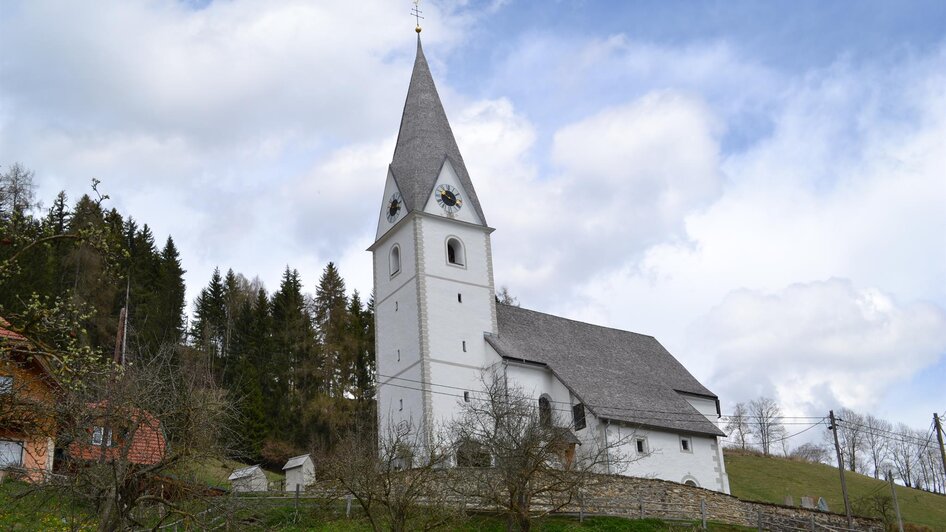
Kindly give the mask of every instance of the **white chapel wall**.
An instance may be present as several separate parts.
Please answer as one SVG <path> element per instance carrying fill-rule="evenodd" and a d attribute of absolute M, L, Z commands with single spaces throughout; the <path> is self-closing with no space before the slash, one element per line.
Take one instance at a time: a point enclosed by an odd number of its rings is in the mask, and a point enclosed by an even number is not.
<path fill-rule="evenodd" d="M 681 483 L 693 479 L 699 487 L 729 493 L 728 480 L 723 469 L 720 445 L 716 437 L 668 432 L 647 428 L 637 428 L 615 422 L 609 424 L 599 423 L 607 432 L 608 441 L 614 443 L 626 437 L 626 443 L 619 448 L 617 453 L 625 459 L 627 463 L 621 463 L 616 460 L 611 463 L 610 473 L 641 477 L 656 478 Z M 646 439 L 645 455 L 638 454 L 636 446 L 637 438 Z M 690 442 L 690 451 L 683 451 L 681 444 L 681 438 L 688 438 Z"/>

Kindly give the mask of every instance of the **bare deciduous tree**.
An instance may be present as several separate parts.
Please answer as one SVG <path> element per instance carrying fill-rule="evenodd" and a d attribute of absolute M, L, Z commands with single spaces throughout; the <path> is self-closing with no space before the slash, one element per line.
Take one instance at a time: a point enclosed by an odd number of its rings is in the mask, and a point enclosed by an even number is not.
<path fill-rule="evenodd" d="M 773 399 L 766 397 L 761 397 L 751 401 L 748 405 L 749 426 L 752 434 L 760 446 L 764 455 L 769 457 L 772 444 L 780 440 L 785 434 L 785 430 L 781 422 L 782 415 L 779 406 Z"/>
<path fill-rule="evenodd" d="M 426 435 L 417 430 L 411 422 L 385 426 L 379 437 L 367 426 L 358 427 L 343 437 L 324 460 L 326 477 L 355 499 L 364 512 L 373 530 L 378 531 L 387 528 L 396 532 L 411 530 L 430 530 L 458 517 L 460 513 L 447 499 L 443 484 L 442 466 L 446 465 L 448 447 L 434 435 Z"/>
<path fill-rule="evenodd" d="M 843 408 L 838 411 L 838 428 L 837 433 L 843 456 L 849 470 L 853 472 L 859 472 L 863 469 L 863 465 L 859 459 L 865 448 L 865 438 L 866 434 L 864 417 L 860 414 L 850 409 Z"/>
<path fill-rule="evenodd" d="M 582 489 L 599 481 L 598 473 L 606 469 L 608 462 L 629 463 L 620 451 L 621 447 L 634 438 L 634 432 L 605 443 L 595 436 L 579 440 L 575 435 L 570 417 L 540 412 L 540 403 L 520 389 L 509 385 L 498 370 L 484 372 L 482 380 L 483 390 L 469 401 L 461 403 L 462 413 L 452 426 L 455 443 L 457 467 L 452 470 L 454 480 L 451 484 L 458 494 L 479 501 L 483 506 L 500 508 L 507 515 L 507 530 L 529 531 L 533 517 L 558 510 L 572 503 Z"/>
<path fill-rule="evenodd" d="M 27 169 L 19 163 L 13 163 L 6 171 L 0 174 L 0 220 L 10 219 L 13 224 L 13 229 L 16 229 L 17 222 L 16 218 L 23 215 L 35 206 L 35 193 L 34 172 Z"/>
<path fill-rule="evenodd" d="M 43 488 L 65 492 L 71 497 L 86 500 L 96 508 L 99 530 L 121 530 L 133 527 L 157 526 L 169 520 L 182 519 L 186 524 L 201 526 L 204 517 L 194 512 L 194 501 L 204 495 L 201 488 L 178 479 L 188 476 L 190 469 L 210 458 L 218 458 L 226 453 L 219 443 L 226 440 L 223 433 L 232 420 L 231 408 L 223 393 L 191 368 L 178 364 L 170 346 L 121 368 L 109 362 L 97 372 L 87 372 L 81 382 L 63 389 L 56 405 L 59 422 L 58 447 L 66 450 L 64 474 Z"/>
<path fill-rule="evenodd" d="M 916 446 L 910 441 L 901 437 L 892 436 L 889 441 L 890 451 L 890 456 L 897 473 L 897 475 L 906 486 L 911 487 L 915 487 L 915 480 L 914 475 L 918 458 L 916 452 Z M 913 429 L 902 423 L 898 423 L 896 432 L 899 434 L 912 434 Z"/>
<path fill-rule="evenodd" d="M 730 440 L 734 442 L 740 449 L 745 450 L 748 448 L 751 429 L 748 418 L 748 409 L 745 403 L 740 402 L 735 407 L 732 415 L 729 416 L 726 426 L 726 431 L 728 432 Z"/>
<path fill-rule="evenodd" d="M 795 459 L 813 463 L 830 463 L 830 455 L 826 447 L 814 443 L 808 442 L 797 447 L 791 452 L 789 456 Z"/>
<path fill-rule="evenodd" d="M 864 444 L 866 449 L 870 456 L 871 462 L 873 466 L 873 475 L 875 479 L 879 479 L 886 468 L 889 452 L 889 443 L 888 436 L 892 431 L 892 424 L 888 421 L 876 417 L 868 413 L 864 418 L 866 430 L 864 436 Z"/>

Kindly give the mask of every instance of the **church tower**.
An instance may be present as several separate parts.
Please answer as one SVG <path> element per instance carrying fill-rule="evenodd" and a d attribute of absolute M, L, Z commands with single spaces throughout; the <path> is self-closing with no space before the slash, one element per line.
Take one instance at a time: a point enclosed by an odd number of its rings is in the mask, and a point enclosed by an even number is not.
<path fill-rule="evenodd" d="M 379 430 L 384 431 L 389 425 L 409 421 L 424 434 L 456 415 L 463 400 L 480 387 L 481 369 L 499 360 L 486 346 L 483 333 L 497 334 L 497 327 L 489 227 L 437 93 L 418 35 L 416 56 L 393 158 L 388 170 L 374 244 L 369 249 L 373 254 L 375 300 L 377 389 Z"/>

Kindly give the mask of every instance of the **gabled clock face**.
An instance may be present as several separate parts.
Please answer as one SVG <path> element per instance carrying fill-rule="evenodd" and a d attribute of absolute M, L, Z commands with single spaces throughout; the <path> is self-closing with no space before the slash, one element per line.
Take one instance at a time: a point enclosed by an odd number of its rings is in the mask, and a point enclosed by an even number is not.
<path fill-rule="evenodd" d="M 393 223 L 397 217 L 403 205 L 401 197 L 399 193 L 394 193 L 391 197 L 388 203 L 386 212 L 386 216 L 389 223 Z"/>
<path fill-rule="evenodd" d="M 453 214 L 457 212 L 461 209 L 463 201 L 457 189 L 448 184 L 442 184 L 436 189 L 435 193 L 438 204 L 448 213 Z"/>

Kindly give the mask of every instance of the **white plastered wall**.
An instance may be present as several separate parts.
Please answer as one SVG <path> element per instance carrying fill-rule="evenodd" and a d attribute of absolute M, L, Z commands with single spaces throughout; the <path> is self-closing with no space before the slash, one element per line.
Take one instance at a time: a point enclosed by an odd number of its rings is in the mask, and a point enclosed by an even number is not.
<path fill-rule="evenodd" d="M 410 420 L 416 427 L 421 423 L 423 416 L 422 394 L 417 388 L 422 376 L 419 322 L 418 280 L 413 231 L 413 224 L 409 219 L 395 228 L 374 251 L 376 338 L 376 363 L 379 385 L 377 390 L 379 425 L 383 431 L 388 425 Z M 391 250 L 396 244 L 400 250 L 400 271 L 392 276 L 389 260 Z"/>
<path fill-rule="evenodd" d="M 722 450 L 717 438 L 705 435 L 681 434 L 652 429 L 636 428 L 616 422 L 600 421 L 585 407 L 586 428 L 573 432 L 583 442 L 584 451 L 593 453 L 597 445 L 613 445 L 618 442 L 623 442 L 614 451 L 612 459 L 601 471 L 609 473 L 660 479 L 681 483 L 691 480 L 703 488 L 729 493 L 729 485 L 722 459 Z M 572 421 L 571 406 L 580 403 L 579 399 L 548 368 L 538 365 L 518 363 L 506 361 L 506 374 L 511 386 L 516 386 L 536 401 L 543 394 L 549 394 L 557 424 L 570 426 Z M 706 398 L 685 397 L 695 407 L 715 423 L 716 410 L 715 401 Z M 643 438 L 646 443 L 644 456 L 636 452 L 637 438 Z M 681 438 L 689 438 L 691 451 L 682 451 Z"/>
<path fill-rule="evenodd" d="M 500 361 L 498 356 L 488 348 L 483 334 L 495 332 L 495 304 L 491 269 L 489 265 L 489 241 L 488 228 L 459 223 L 439 217 L 422 217 L 421 221 L 425 253 L 424 272 L 424 298 L 429 332 L 427 337 L 430 359 L 432 421 L 437 424 L 446 424 L 459 414 L 464 391 L 475 392 L 482 389 L 481 377 L 484 369 Z M 446 245 L 448 238 L 456 238 L 462 242 L 465 260 L 462 266 L 448 263 Z"/>

